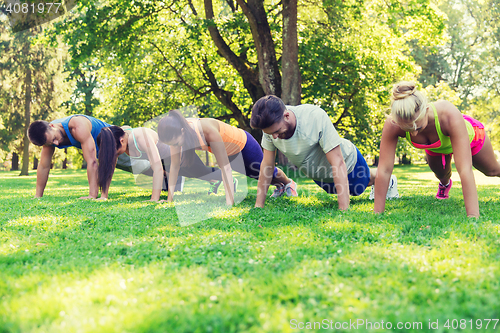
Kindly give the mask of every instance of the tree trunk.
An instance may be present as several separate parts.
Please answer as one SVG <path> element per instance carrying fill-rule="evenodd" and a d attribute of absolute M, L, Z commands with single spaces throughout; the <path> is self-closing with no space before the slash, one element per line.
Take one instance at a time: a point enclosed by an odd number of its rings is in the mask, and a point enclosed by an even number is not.
<path fill-rule="evenodd" d="M 32 72 L 28 64 L 26 68 L 25 87 L 25 111 L 24 115 L 25 121 L 23 141 L 23 155 L 22 168 L 20 176 L 25 176 L 29 174 L 28 170 L 29 168 L 29 146 L 30 142 L 27 134 L 30 123 L 31 109 L 31 96 L 32 76 Z M 24 48 L 24 54 L 27 58 L 30 50 L 30 41 L 28 37 Z"/>
<path fill-rule="evenodd" d="M 19 170 L 19 156 L 18 154 L 14 152 L 12 155 L 12 166 L 11 171 L 15 171 Z"/>
<path fill-rule="evenodd" d="M 282 69 L 282 93 L 281 98 L 286 105 L 298 105 L 301 101 L 301 76 L 298 61 L 298 50 L 297 27 L 297 0 L 283 0 L 283 32 Z M 289 165 L 289 162 L 285 155 L 280 151 L 278 151 L 278 163 L 281 165 Z"/>
<path fill-rule="evenodd" d="M 38 160 L 36 157 L 34 157 L 33 170 L 37 170 L 39 161 Z"/>
<path fill-rule="evenodd" d="M 297 0 L 283 0 L 283 38 L 282 63 L 282 94 L 281 98 L 286 105 L 298 105 L 301 101 L 301 76 L 298 61 L 298 50 L 297 27 Z"/>
<path fill-rule="evenodd" d="M 240 75 L 243 81 L 243 83 L 254 103 L 255 102 L 266 94 L 265 93 L 259 81 L 259 75 L 254 69 L 239 56 L 235 54 L 224 40 L 219 31 L 216 25 L 213 21 L 214 17 L 213 6 L 212 0 L 204 0 L 205 14 L 206 19 L 208 22 L 208 30 L 213 41 L 218 51 Z M 259 43 L 256 39 L 255 44 Z"/>
<path fill-rule="evenodd" d="M 82 161 L 83 159 L 81 169 L 87 169 L 87 162 L 83 156 L 83 153 L 81 151 L 80 149 L 80 154 L 82 157 Z"/>
<path fill-rule="evenodd" d="M 67 165 L 68 161 L 67 156 L 67 148 L 64 149 L 65 157 L 62 163 L 62 169 L 67 169 Z"/>
<path fill-rule="evenodd" d="M 249 0 L 246 2 L 243 0 L 236 0 L 249 22 L 257 53 L 259 72 L 259 81 L 266 95 L 272 94 L 281 97 L 282 91 L 282 82 L 277 59 L 274 42 L 272 38 L 271 30 L 268 22 L 263 0 Z"/>

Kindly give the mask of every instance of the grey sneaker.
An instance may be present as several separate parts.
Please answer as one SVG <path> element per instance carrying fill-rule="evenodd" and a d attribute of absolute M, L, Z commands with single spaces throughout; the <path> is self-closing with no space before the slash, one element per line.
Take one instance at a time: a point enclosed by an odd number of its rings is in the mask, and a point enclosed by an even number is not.
<path fill-rule="evenodd" d="M 292 179 L 291 182 L 285 185 L 285 189 L 284 190 L 287 196 L 289 197 L 291 196 L 296 197 L 298 196 L 297 191 L 297 185 Z"/>
<path fill-rule="evenodd" d="M 281 196 L 285 193 L 285 186 L 277 186 L 273 193 L 272 192 L 271 198 L 277 198 Z"/>

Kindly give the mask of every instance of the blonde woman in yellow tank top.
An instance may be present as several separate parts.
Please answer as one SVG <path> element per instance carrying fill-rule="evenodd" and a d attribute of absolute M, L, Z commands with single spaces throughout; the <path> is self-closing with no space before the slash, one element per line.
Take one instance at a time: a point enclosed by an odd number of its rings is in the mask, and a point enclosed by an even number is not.
<path fill-rule="evenodd" d="M 451 153 L 455 155 L 455 164 L 461 180 L 465 207 L 468 217 L 479 217 L 479 206 L 476 186 L 472 170 L 473 166 L 487 176 L 495 176 L 500 177 L 500 165 L 495 157 L 491 143 L 484 130 L 484 126 L 478 121 L 460 112 L 452 103 L 443 100 L 428 104 L 424 95 L 416 89 L 415 82 L 403 82 L 395 84 L 392 92 L 391 117 L 386 120 L 382 134 L 378 170 L 375 182 L 375 197 L 374 212 L 379 213 L 383 212 L 385 208 L 385 196 L 381 195 L 387 188 L 394 164 L 395 152 L 399 137 L 407 139 L 416 148 L 425 149 L 428 165 L 440 181 L 436 198 L 441 199 L 449 198 L 448 193 L 452 184 Z"/>

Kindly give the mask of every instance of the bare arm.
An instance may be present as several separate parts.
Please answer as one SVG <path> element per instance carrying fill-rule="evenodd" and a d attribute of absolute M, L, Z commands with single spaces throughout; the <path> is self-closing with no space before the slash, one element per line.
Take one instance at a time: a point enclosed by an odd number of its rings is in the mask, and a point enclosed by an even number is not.
<path fill-rule="evenodd" d="M 97 162 L 95 142 L 91 134 L 92 126 L 89 120 L 83 117 L 74 117 L 70 120 L 69 127 L 71 133 L 76 141 L 80 142 L 84 158 L 87 163 L 87 174 L 89 185 L 89 193 L 88 197 L 83 197 L 80 199 L 97 198 L 98 194 L 97 169 Z"/>
<path fill-rule="evenodd" d="M 151 167 L 153 171 L 153 187 L 152 192 L 151 201 L 158 201 L 160 197 L 162 188 L 163 180 L 163 168 L 160 157 L 159 152 L 156 145 L 156 138 L 154 138 L 151 130 L 144 128 L 140 128 L 142 129 L 136 131 L 141 133 L 135 137 L 139 138 L 138 139 L 138 144 L 142 150 L 145 148 Z M 175 189 L 175 184 L 173 188 Z"/>
<path fill-rule="evenodd" d="M 38 198 L 42 197 L 45 189 L 49 174 L 50 170 L 52 157 L 56 148 L 52 146 L 43 146 L 41 153 L 40 162 L 37 168 L 37 173 L 36 190 L 35 197 Z"/>
<path fill-rule="evenodd" d="M 229 206 L 234 204 L 234 192 L 233 183 L 232 170 L 224 143 L 220 134 L 219 129 L 216 122 L 206 121 L 202 120 L 201 124 L 205 138 L 212 151 L 216 158 L 217 162 L 221 169 L 223 182 L 225 190 L 226 198 L 226 202 Z"/>
<path fill-rule="evenodd" d="M 256 204 L 255 202 L 255 207 L 262 208 L 264 207 L 266 197 L 272 178 L 274 170 L 275 157 L 276 151 L 270 151 L 264 148 L 263 153 L 263 159 L 260 168 L 260 172 L 258 182 Z"/>
<path fill-rule="evenodd" d="M 375 192 L 374 213 L 382 213 L 385 209 L 386 195 L 388 190 L 390 178 L 394 167 L 395 154 L 399 136 L 405 133 L 398 126 L 394 124 L 389 119 L 385 122 L 383 130 L 380 147 L 380 155 L 375 182 Z"/>
<path fill-rule="evenodd" d="M 178 174 L 180 168 L 181 160 L 181 148 L 172 146 L 170 147 L 171 155 L 171 161 L 169 174 L 168 179 L 168 195 L 167 202 L 172 202 L 173 200 Z"/>
<path fill-rule="evenodd" d="M 480 217 L 477 191 L 472 166 L 472 158 L 468 134 L 463 117 L 459 110 L 452 104 L 448 102 L 444 102 L 440 105 L 447 109 L 444 113 L 445 117 L 441 117 L 442 121 L 442 128 L 443 134 L 450 136 L 454 156 L 455 164 L 460 177 L 466 211 L 468 217 Z"/>
<path fill-rule="evenodd" d="M 339 145 L 328 152 L 326 155 L 328 162 L 331 164 L 332 168 L 333 177 L 335 185 L 338 198 L 338 202 L 339 210 L 347 210 L 349 207 L 350 198 L 347 174 L 347 170 L 343 156 Z"/>

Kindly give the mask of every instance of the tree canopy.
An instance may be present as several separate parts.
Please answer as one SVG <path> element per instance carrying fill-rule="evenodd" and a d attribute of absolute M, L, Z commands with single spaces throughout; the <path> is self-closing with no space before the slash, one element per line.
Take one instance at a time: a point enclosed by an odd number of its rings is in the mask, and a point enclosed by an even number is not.
<path fill-rule="evenodd" d="M 290 104 L 311 103 L 321 106 L 329 115 L 340 134 L 354 142 L 364 154 L 377 156 L 381 129 L 389 103 L 389 92 L 393 83 L 402 79 L 417 80 L 437 96 L 451 89 L 459 99 L 457 103 L 462 110 L 488 122 L 498 119 L 497 104 L 499 75 L 497 46 L 500 36 L 497 0 L 483 2 L 472 0 L 385 0 L 286 0 L 280 1 L 244 0 L 169 0 L 160 2 L 120 0 L 78 1 L 72 11 L 44 30 L 46 50 L 57 48 L 68 54 L 65 66 L 67 87 L 73 89 L 72 96 L 63 103 L 55 98 L 44 105 L 52 105 L 50 112 L 56 111 L 93 115 L 118 125 L 125 124 L 137 126 L 172 109 L 195 105 L 200 117 L 214 117 L 245 129 L 260 139 L 261 132 L 250 129 L 249 122 L 251 107 L 256 100 L 266 94 L 276 94 Z M 5 89 L 1 93 L 3 139 L 16 134 L 14 113 L 6 109 L 14 107 Z M 2 88 L 14 80 L 24 83 L 22 73 L 6 66 L 2 80 Z M 14 33 L 5 28 L 4 36 Z M 18 100 L 22 96 L 20 91 L 14 94 Z M 37 117 L 47 116 L 36 111 Z M 1 56 L 6 62 L 7 52 Z M 492 124 L 488 131 L 495 132 Z M 3 150 L 13 150 L 4 145 Z"/>

